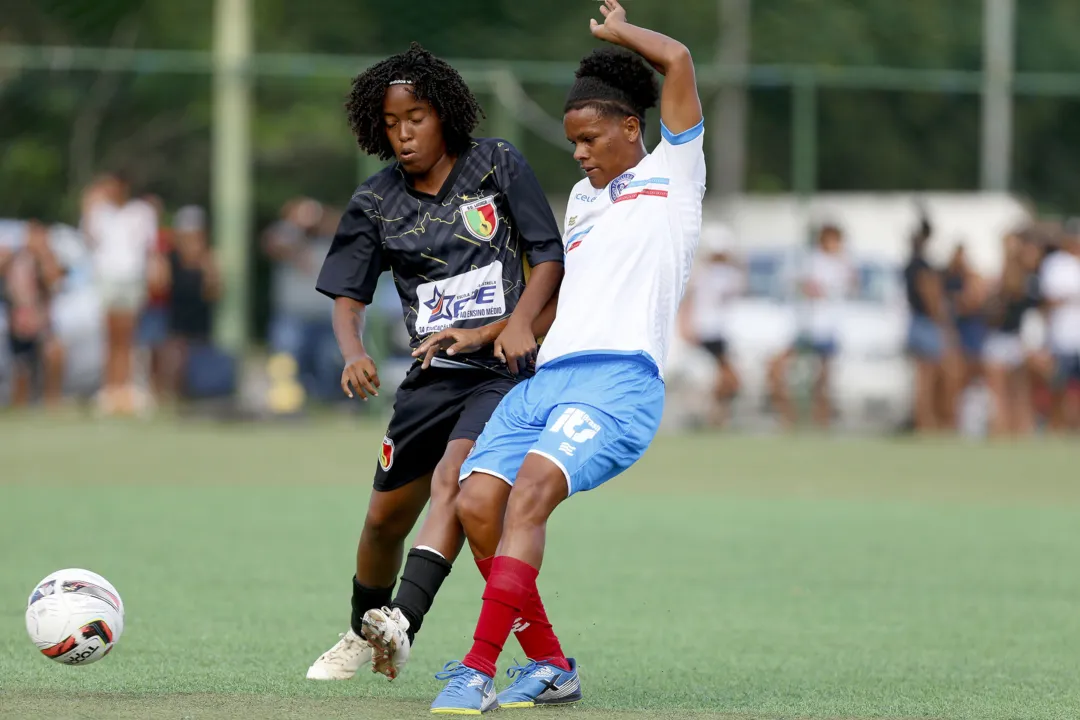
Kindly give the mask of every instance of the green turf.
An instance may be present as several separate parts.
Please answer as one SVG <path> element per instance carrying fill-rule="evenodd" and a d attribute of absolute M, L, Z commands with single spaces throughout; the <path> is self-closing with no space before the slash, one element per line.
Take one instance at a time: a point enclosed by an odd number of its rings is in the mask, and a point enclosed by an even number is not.
<path fill-rule="evenodd" d="M 978 720 L 1080 718 L 1080 450 L 1063 442 L 1004 446 L 815 438 L 739 439 L 692 436 L 659 439 L 639 466 L 604 489 L 575 499 L 554 518 L 540 587 L 566 650 L 580 658 L 586 700 L 577 708 L 522 712 L 525 718 L 950 718 Z M 425 625 L 406 675 L 392 684 L 369 674 L 347 683 L 317 684 L 302 680 L 306 666 L 346 628 L 350 568 L 381 431 L 340 422 L 277 427 L 66 422 L 60 426 L 8 416 L 0 421 L 0 717 L 338 717 L 382 719 L 420 717 L 439 688 L 431 673 L 465 652 L 479 606 L 480 578 L 467 561 L 451 576 Z M 88 567 L 113 580 L 127 602 L 127 627 L 117 651 L 95 666 L 61 667 L 37 654 L 26 637 L 22 619 L 26 597 L 39 578 L 67 565 Z"/>

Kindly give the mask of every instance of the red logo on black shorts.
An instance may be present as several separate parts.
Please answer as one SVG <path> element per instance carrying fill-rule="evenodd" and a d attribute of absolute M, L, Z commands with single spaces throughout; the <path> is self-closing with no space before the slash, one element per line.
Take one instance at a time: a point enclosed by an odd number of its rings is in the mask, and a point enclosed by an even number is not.
<path fill-rule="evenodd" d="M 381 447 L 379 460 L 381 468 L 385 471 L 389 471 L 393 465 L 394 455 L 394 443 L 389 437 L 384 436 Z"/>

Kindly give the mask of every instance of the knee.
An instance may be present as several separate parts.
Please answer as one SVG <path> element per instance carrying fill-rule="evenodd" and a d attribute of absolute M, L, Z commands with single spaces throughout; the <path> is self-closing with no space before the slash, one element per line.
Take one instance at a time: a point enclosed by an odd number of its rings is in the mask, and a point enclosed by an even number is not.
<path fill-rule="evenodd" d="M 506 512 L 506 524 L 523 525 L 540 525 L 544 524 L 556 506 L 567 497 L 568 489 L 564 475 L 554 473 L 539 475 L 520 474 L 511 492 Z"/>
<path fill-rule="evenodd" d="M 439 507 L 453 507 L 455 500 L 458 496 L 460 488 L 459 481 L 460 470 L 462 461 L 449 457 L 443 457 L 433 473 L 431 487 L 431 502 L 432 508 Z"/>
<path fill-rule="evenodd" d="M 478 529 L 493 521 L 494 504 L 482 493 L 477 491 L 477 483 L 471 483 L 466 482 L 458 493 L 454 502 L 455 511 L 458 519 L 468 536 L 473 537 Z"/>
<path fill-rule="evenodd" d="M 44 360 L 47 365 L 51 367 L 56 367 L 62 364 L 64 359 L 64 348 L 62 343 L 55 338 L 51 338 L 44 343 Z"/>
<path fill-rule="evenodd" d="M 368 543 L 383 545 L 394 545 L 403 542 L 411 529 L 415 519 L 395 509 L 369 508 L 366 518 L 362 534 Z"/>

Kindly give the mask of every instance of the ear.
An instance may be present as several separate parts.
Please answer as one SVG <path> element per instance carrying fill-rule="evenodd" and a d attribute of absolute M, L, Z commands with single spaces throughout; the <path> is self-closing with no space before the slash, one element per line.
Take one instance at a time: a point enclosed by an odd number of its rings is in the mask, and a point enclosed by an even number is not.
<path fill-rule="evenodd" d="M 632 116 L 627 116 L 623 122 L 623 132 L 628 142 L 632 144 L 636 144 L 641 141 L 641 124 L 639 118 Z"/>

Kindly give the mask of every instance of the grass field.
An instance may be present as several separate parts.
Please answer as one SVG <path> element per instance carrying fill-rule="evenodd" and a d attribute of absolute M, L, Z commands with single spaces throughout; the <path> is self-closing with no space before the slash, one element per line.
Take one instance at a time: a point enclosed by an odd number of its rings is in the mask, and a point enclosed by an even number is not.
<path fill-rule="evenodd" d="M 814 438 L 723 438 L 690 436 L 659 439 L 642 463 L 604 489 L 575 499 L 556 515 L 540 585 L 565 648 L 580 659 L 586 700 L 575 709 L 522 711 L 524 717 L 600 720 L 660 718 L 851 718 L 1060 719 L 1080 717 L 1080 447 L 1062 442 L 1005 446 Z M 465 652 L 479 606 L 480 579 L 469 561 L 458 564 L 420 635 L 407 673 L 394 684 L 366 673 L 351 683 L 315 684 L 302 679 L 306 668 L 347 626 L 350 570 L 381 430 L 335 421 L 309 426 L 62 424 L 8 417 L 0 420 L 0 717 L 219 718 L 419 718 L 439 688 L 431 674 Z M 103 662 L 79 669 L 55 664 L 36 653 L 22 628 L 25 600 L 37 579 L 69 565 L 89 567 L 114 581 L 127 603 L 127 626 L 118 650 Z M 503 666 L 519 651 L 512 641 Z"/>

